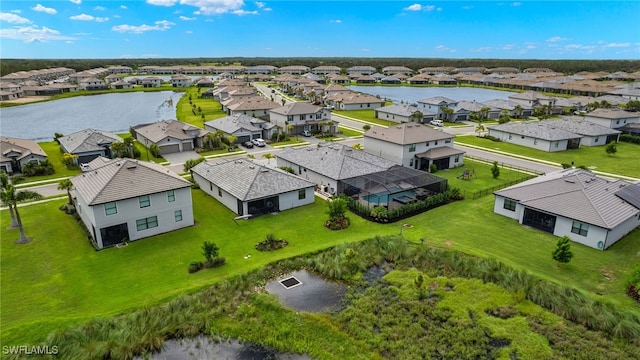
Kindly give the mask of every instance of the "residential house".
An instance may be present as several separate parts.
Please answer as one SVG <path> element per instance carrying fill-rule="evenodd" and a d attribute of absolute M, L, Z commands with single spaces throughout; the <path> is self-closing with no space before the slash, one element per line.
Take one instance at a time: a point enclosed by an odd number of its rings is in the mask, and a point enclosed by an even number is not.
<path fill-rule="evenodd" d="M 579 147 L 582 136 L 569 131 L 563 130 L 548 122 L 520 122 L 518 123 L 508 123 L 487 127 L 488 135 L 495 137 L 502 141 L 549 152 L 563 151 L 569 149 L 575 149 Z"/>
<path fill-rule="evenodd" d="M 318 75 L 339 74 L 342 72 L 341 68 L 337 66 L 325 65 L 321 65 L 323 66 L 317 66 L 312 69 L 312 73 Z"/>
<path fill-rule="evenodd" d="M 429 84 L 431 77 L 430 75 L 421 73 L 411 77 L 407 79 L 407 83 L 413 85 L 422 85 Z"/>
<path fill-rule="evenodd" d="M 603 126 L 615 129 L 621 128 L 628 124 L 636 124 L 640 123 L 640 113 L 636 112 L 628 112 L 623 110 L 609 109 L 597 109 L 584 115 L 584 120 Z"/>
<path fill-rule="evenodd" d="M 600 125 L 577 118 L 565 118 L 567 117 L 557 120 L 545 120 L 538 122 L 546 125 L 547 124 L 554 128 L 564 130 L 581 136 L 580 141 L 580 146 L 598 146 L 607 144 L 611 142 L 618 142 L 621 131 Z"/>
<path fill-rule="evenodd" d="M 453 67 L 447 67 L 444 66 L 440 67 L 425 67 L 418 70 L 419 73 L 422 74 L 436 75 L 439 74 L 450 74 L 454 72 L 455 68 Z"/>
<path fill-rule="evenodd" d="M 208 77 L 198 77 L 195 82 L 197 87 L 201 87 L 211 88 L 215 86 L 215 82 L 212 78 Z"/>
<path fill-rule="evenodd" d="M 537 92 L 531 91 L 527 91 L 525 92 L 519 93 L 509 96 L 509 100 L 510 100 L 528 108 L 534 109 L 537 107 L 545 106 L 554 108 L 555 104 L 555 98 L 547 96 Z M 525 115 L 523 116 L 529 116 L 533 114 Z"/>
<path fill-rule="evenodd" d="M 290 66 L 285 66 L 278 69 L 278 73 L 281 74 L 301 75 L 310 71 L 310 68 L 307 66 L 297 65 L 294 65 Z"/>
<path fill-rule="evenodd" d="M 257 96 L 245 96 L 236 98 L 236 96 L 231 97 L 229 100 L 222 102 L 223 110 L 230 115 L 242 114 L 263 119 L 268 119 L 271 110 L 279 107 L 280 105 L 261 96 L 255 95 Z"/>
<path fill-rule="evenodd" d="M 358 74 L 365 75 L 371 75 L 375 73 L 376 71 L 375 67 L 369 66 L 354 66 L 346 69 L 347 76 L 348 75 Z"/>
<path fill-rule="evenodd" d="M 570 168 L 547 174 L 495 192 L 494 212 L 516 220 L 521 224 L 545 231 L 560 237 L 567 236 L 573 241 L 594 248 L 604 250 L 611 246 L 640 225 L 640 185 L 617 180 L 600 177 L 586 170 Z"/>
<path fill-rule="evenodd" d="M 116 74 L 112 74 L 114 73 L 111 74 L 106 76 L 105 79 L 105 80 L 108 86 L 115 82 L 123 80 L 121 78 L 121 77 Z"/>
<path fill-rule="evenodd" d="M 346 76 L 333 74 L 329 74 L 328 76 L 327 74 L 327 78 L 331 83 L 338 84 L 348 84 L 351 82 L 350 78 Z"/>
<path fill-rule="evenodd" d="M 332 120 L 330 111 L 322 107 L 303 102 L 294 102 L 270 110 L 269 113 L 270 122 L 283 129 L 287 129 L 290 134 L 297 134 L 305 130 L 312 132 L 318 132 L 336 134 L 338 127 L 338 123 Z"/>
<path fill-rule="evenodd" d="M 457 103 L 457 105 L 453 108 L 454 114 L 460 114 L 465 113 L 471 115 L 473 114 L 479 118 L 488 119 L 498 119 L 502 110 L 500 109 L 488 106 L 484 103 L 476 102 L 475 100 L 471 101 L 464 101 L 464 100 Z M 452 119 L 455 123 L 455 121 L 467 120 L 467 117 L 459 116 Z"/>
<path fill-rule="evenodd" d="M 456 78 L 452 76 L 443 74 L 439 74 L 431 76 L 431 80 L 430 78 L 431 83 L 439 85 L 457 85 L 457 81 L 458 82 Z"/>
<path fill-rule="evenodd" d="M 21 172 L 22 167 L 28 163 L 34 162 L 37 163 L 47 160 L 47 155 L 41 147 L 33 140 L 22 139 L 0 136 L 0 170 L 10 175 L 14 173 Z"/>
<path fill-rule="evenodd" d="M 215 164 L 204 162 L 199 164 L 192 169 L 192 177 L 202 190 L 217 200 L 238 215 L 250 215 L 254 216 L 282 211 L 309 204 L 315 202 L 314 189 L 314 183 L 293 175 L 281 170 L 259 165 L 249 160 L 229 160 Z"/>
<path fill-rule="evenodd" d="M 401 81 L 398 77 L 394 76 L 387 76 L 383 78 L 379 81 L 383 84 L 400 84 L 401 82 Z"/>
<path fill-rule="evenodd" d="M 109 86 L 114 89 L 129 89 L 134 87 L 134 85 L 126 81 L 122 80 L 111 82 Z"/>
<path fill-rule="evenodd" d="M 159 148 L 159 154 L 166 154 L 187 151 L 192 151 L 203 147 L 203 138 L 207 133 L 207 131 L 189 124 L 173 120 L 165 120 L 154 123 L 133 126 L 132 130 L 135 134 L 136 140 L 148 147 L 155 143 Z"/>
<path fill-rule="evenodd" d="M 6 81 L 0 81 L 0 93 L 2 96 L 0 99 L 1 101 L 11 100 L 23 97 L 25 95 L 24 91 L 21 86 L 21 85 Z"/>
<path fill-rule="evenodd" d="M 411 69 L 404 66 L 387 66 L 382 69 L 382 73 L 387 76 L 391 75 L 402 74 L 410 76 L 415 72 Z"/>
<path fill-rule="evenodd" d="M 429 171 L 433 163 L 441 170 L 463 166 L 463 156 L 465 152 L 454 148 L 454 140 L 455 136 L 432 128 L 426 125 L 414 123 L 405 123 L 399 125 L 383 128 L 375 126 L 364 133 L 363 143 L 365 152 L 375 155 L 413 169 Z"/>
<path fill-rule="evenodd" d="M 209 121 L 204 123 L 205 130 L 215 132 L 219 130 L 225 133 L 226 137 L 232 135 L 237 137 L 237 142 L 241 143 L 253 140 L 258 138 L 269 139 L 272 137 L 275 128 L 274 124 L 243 114 L 237 114 L 218 119 Z"/>
<path fill-rule="evenodd" d="M 384 106 L 385 100 L 372 95 L 350 91 L 348 92 L 338 92 L 328 96 L 324 99 L 326 103 L 333 106 L 337 109 L 342 110 L 354 110 L 375 109 Z"/>
<path fill-rule="evenodd" d="M 374 110 L 375 117 L 379 119 L 386 120 L 398 123 L 415 122 L 427 122 L 435 118 L 435 114 L 426 114 L 419 110 L 417 106 L 405 104 L 394 104 L 392 105 L 380 107 Z"/>
<path fill-rule="evenodd" d="M 81 131 L 57 138 L 63 153 L 70 153 L 79 157 L 74 161 L 79 165 L 88 163 L 99 156 L 111 158 L 112 154 L 110 148 L 111 144 L 115 142 L 121 142 L 124 140 L 115 134 L 104 131 L 92 129 L 86 129 Z"/>
<path fill-rule="evenodd" d="M 86 77 L 88 78 L 83 78 L 79 80 L 79 87 L 84 90 L 101 90 L 106 89 L 106 87 L 105 83 L 101 80 L 94 77 Z"/>
<path fill-rule="evenodd" d="M 449 98 L 438 96 L 416 101 L 419 109 L 425 113 L 435 113 L 437 119 L 443 119 L 445 114 L 444 108 L 453 109 L 458 103 L 458 101 Z"/>
<path fill-rule="evenodd" d="M 357 77 L 356 76 L 355 80 L 357 84 L 374 84 L 378 81 L 376 78 L 371 75 L 361 75 Z"/>
<path fill-rule="evenodd" d="M 245 73 L 248 74 L 262 74 L 266 75 L 276 73 L 277 71 L 277 67 L 269 65 L 256 65 L 258 66 L 253 66 L 245 68 Z"/>
<path fill-rule="evenodd" d="M 501 110 L 499 111 L 507 110 L 509 116 L 517 118 L 531 116 L 533 112 L 533 108 L 510 100 L 502 99 L 491 99 L 493 100 L 488 100 L 481 103 L 482 105 L 497 109 Z"/>
<path fill-rule="evenodd" d="M 153 76 L 149 76 L 151 77 L 147 77 L 140 79 L 139 83 L 142 87 L 147 88 L 159 87 L 161 86 L 163 82 L 162 78 L 157 77 Z"/>
<path fill-rule="evenodd" d="M 461 68 L 457 68 L 452 71 L 455 73 L 467 75 L 481 74 L 485 72 L 487 69 L 483 67 L 465 67 Z"/>
<path fill-rule="evenodd" d="M 188 87 L 192 85 L 194 80 L 190 77 L 183 74 L 177 74 L 171 76 L 170 81 L 173 87 Z"/>
<path fill-rule="evenodd" d="M 161 165 L 129 159 L 114 159 L 96 158 L 87 165 L 92 169 L 70 179 L 73 185 L 72 195 L 76 211 L 89 232 L 97 250 L 194 225 L 191 189 L 191 183 Z"/>

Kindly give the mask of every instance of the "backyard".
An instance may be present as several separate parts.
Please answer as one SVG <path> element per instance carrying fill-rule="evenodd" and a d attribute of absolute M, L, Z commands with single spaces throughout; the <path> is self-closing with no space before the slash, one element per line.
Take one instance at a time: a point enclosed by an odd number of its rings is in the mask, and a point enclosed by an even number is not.
<path fill-rule="evenodd" d="M 220 103 L 210 98 L 200 98 L 200 92 L 204 89 L 195 87 L 189 87 L 177 103 L 176 112 L 177 120 L 202 128 L 204 127 L 204 122 L 228 116 L 223 110 Z"/>
<path fill-rule="evenodd" d="M 272 215 L 234 222 L 234 214 L 200 190 L 193 190 L 196 226 L 130 243 L 127 247 L 94 251 L 73 218 L 57 209 L 65 202 L 60 200 L 20 208 L 27 235 L 34 238 L 33 242 L 22 246 L 13 244 L 19 235 L 17 230 L 6 230 L 10 218 L 6 210 L 1 212 L 1 273 L 3 290 L 0 295 L 3 309 L 1 315 L 3 343 L 32 343 L 43 339 L 51 331 L 96 317 L 111 316 L 149 305 L 161 303 L 183 293 L 189 293 L 222 280 L 263 266 L 277 260 L 328 248 L 339 244 L 358 241 L 377 235 L 401 234 L 408 240 L 433 246 L 449 248 L 485 257 L 490 257 L 549 280 L 574 287 L 594 297 L 608 300 L 623 309 L 638 310 L 638 305 L 624 294 L 625 281 L 629 275 L 629 265 L 637 262 L 640 249 L 640 230 L 636 230 L 607 251 L 602 252 L 576 244 L 571 247 L 576 257 L 567 265 L 557 266 L 551 258 L 556 238 L 549 234 L 523 227 L 513 220 L 492 213 L 494 197 L 486 196 L 476 200 L 458 201 L 405 220 L 412 227 L 405 227 L 400 224 L 374 224 L 350 214 L 352 225 L 346 230 L 332 232 L 323 226 L 326 210 L 325 202 L 317 198 L 314 204 Z M 200 248 L 204 240 L 215 242 L 220 248 L 220 255 L 227 259 L 227 264 L 221 268 L 187 274 L 188 263 L 202 257 Z M 289 246 L 275 253 L 260 253 L 253 246 L 263 239 L 268 232 L 289 240 Z"/>
<path fill-rule="evenodd" d="M 493 150 L 497 150 L 508 153 L 554 162 L 560 164 L 565 163 L 570 165 L 573 161 L 574 166 L 586 166 L 588 169 L 638 178 L 640 178 L 640 161 L 638 161 L 638 153 L 640 150 L 640 145 L 636 144 L 621 142 L 617 143 L 617 152 L 613 155 L 608 155 L 605 151 L 605 146 L 583 147 L 579 149 L 569 150 L 557 152 L 547 152 L 522 146 L 504 142 L 495 142 L 491 140 L 474 136 L 456 136 L 455 142 L 462 144 L 468 144 L 482 147 Z"/>
<path fill-rule="evenodd" d="M 375 118 L 375 111 L 372 109 L 365 110 L 333 110 L 332 112 L 337 115 L 340 115 L 358 120 L 361 120 L 372 123 L 387 127 L 390 126 L 397 125 L 398 123 L 381 119 Z"/>

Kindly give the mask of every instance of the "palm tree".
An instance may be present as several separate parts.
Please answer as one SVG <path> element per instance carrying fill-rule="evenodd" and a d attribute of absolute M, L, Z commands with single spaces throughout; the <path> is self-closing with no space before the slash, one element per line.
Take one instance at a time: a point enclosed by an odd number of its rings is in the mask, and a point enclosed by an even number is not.
<path fill-rule="evenodd" d="M 0 192 L 0 198 L 4 204 L 13 209 L 17 226 L 20 231 L 20 238 L 14 242 L 17 244 L 22 244 L 30 242 L 32 239 L 26 237 L 21 219 L 19 213 L 17 204 L 24 201 L 31 200 L 38 200 L 42 198 L 42 195 L 34 191 L 26 190 L 18 191 L 13 184 L 9 182 Z"/>
<path fill-rule="evenodd" d="M 132 137 L 126 137 L 128 138 L 124 138 L 123 143 L 128 150 L 129 152 L 130 158 L 133 159 L 135 158 L 134 153 L 134 147 L 135 139 Z"/>
<path fill-rule="evenodd" d="M 122 142 L 114 142 L 110 147 L 112 153 L 112 157 L 121 157 L 125 154 L 127 149 L 125 144 Z"/>
<path fill-rule="evenodd" d="M 486 130 L 484 126 L 482 124 L 478 124 L 475 129 L 475 131 L 478 135 L 479 136 Z"/>
<path fill-rule="evenodd" d="M 518 118 L 522 117 L 523 111 L 524 110 L 521 105 L 516 105 L 514 108 L 515 114 L 516 116 L 514 117 Z"/>
<path fill-rule="evenodd" d="M 419 111 L 414 112 L 416 113 L 411 114 L 410 118 L 412 122 L 422 122 L 422 121 L 424 117 L 423 113 Z"/>
<path fill-rule="evenodd" d="M 453 109 L 450 108 L 446 106 L 445 106 L 441 109 L 443 116 L 444 114 L 444 119 L 445 121 L 450 120 L 451 115 L 454 113 Z"/>
<path fill-rule="evenodd" d="M 267 162 L 270 163 L 270 160 L 276 157 L 274 156 L 276 155 L 274 155 L 270 153 L 267 153 L 263 155 L 263 158 L 265 158 L 269 161 Z"/>
<path fill-rule="evenodd" d="M 11 224 L 8 228 L 10 229 L 15 228 L 18 226 L 13 208 L 9 204 L 8 199 L 5 198 L 5 191 L 11 183 L 8 176 L 5 172 L 0 172 L 0 186 L 1 196 L 0 200 L 3 205 L 8 207 L 10 214 L 11 220 Z"/>
<path fill-rule="evenodd" d="M 73 185 L 70 179 L 64 179 L 59 182 L 58 186 L 58 190 L 66 190 L 67 192 L 69 205 L 73 205 L 73 200 L 70 191 L 73 187 Z"/>

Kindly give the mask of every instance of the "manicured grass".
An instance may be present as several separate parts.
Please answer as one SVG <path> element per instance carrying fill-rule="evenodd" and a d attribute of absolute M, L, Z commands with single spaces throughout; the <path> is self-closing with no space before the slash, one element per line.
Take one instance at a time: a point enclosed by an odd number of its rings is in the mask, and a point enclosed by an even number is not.
<path fill-rule="evenodd" d="M 141 154 L 139 158 L 141 160 L 147 160 L 151 162 L 158 163 L 163 163 L 167 161 L 162 157 L 157 157 L 153 156 L 152 152 L 147 149 L 143 144 L 135 140 L 134 145 L 135 147 L 140 153 Z M 130 133 L 125 133 L 121 134 L 117 135 L 123 138 L 128 138 L 132 136 Z"/>
<path fill-rule="evenodd" d="M 623 293 L 630 265 L 635 263 L 640 249 L 640 229 L 634 232 L 605 252 L 572 243 L 575 258 L 567 265 L 558 267 L 550 257 L 557 238 L 547 233 L 523 227 L 515 221 L 493 213 L 493 196 L 455 202 L 402 221 L 412 224 L 412 228 L 404 228 L 397 224 L 374 224 L 351 214 L 352 227 L 341 231 L 329 231 L 323 225 L 326 216 L 326 202 L 316 199 L 315 203 L 304 207 L 237 223 L 232 220 L 235 215 L 203 192 L 196 189 L 193 197 L 196 226 L 130 243 L 128 247 L 94 251 L 73 218 L 58 210 L 64 199 L 20 208 L 27 235 L 35 239 L 27 245 L 16 245 L 12 242 L 18 238 L 18 230 L 6 230 L 9 220 L 8 212 L 3 210 L 0 225 L 1 245 L 2 311 L 0 315 L 3 343 L 29 343 L 41 340 L 50 332 L 62 326 L 81 322 L 97 316 L 110 316 L 148 305 L 160 303 L 179 294 L 193 291 L 226 278 L 259 268 L 273 261 L 320 250 L 342 243 L 358 241 L 377 235 L 401 234 L 410 240 L 440 247 L 448 247 L 484 257 L 493 257 L 518 269 L 524 269 L 536 275 L 583 290 L 596 297 L 596 292 L 624 309 L 637 309 L 637 305 Z M 200 246 L 206 240 L 215 242 L 220 248 L 220 255 L 226 257 L 228 263 L 221 268 L 201 271 L 195 274 L 186 273 L 189 262 L 202 259 Z M 262 253 L 255 250 L 254 244 L 264 239 L 267 232 L 289 240 L 289 246 L 277 252 Z"/>
<path fill-rule="evenodd" d="M 496 179 L 493 178 L 491 171 L 492 165 L 467 159 L 464 159 L 465 166 L 446 170 L 437 171 L 434 175 L 448 179 L 449 186 L 459 188 L 465 195 L 469 195 L 475 192 L 491 188 L 526 177 L 527 175 L 523 173 L 505 168 L 500 167 L 500 176 Z M 465 169 L 474 171 L 475 175 L 471 174 L 469 179 L 457 178 L 462 174 Z"/>
<path fill-rule="evenodd" d="M 547 152 L 522 146 L 504 142 L 495 142 L 487 139 L 474 136 L 457 136 L 455 141 L 464 144 L 470 144 L 514 154 L 555 162 L 560 164 L 565 163 L 569 164 L 573 161 L 575 166 L 585 166 L 590 169 L 594 170 L 640 178 L 640 161 L 638 161 L 638 155 L 640 152 L 640 145 L 636 144 L 620 142 L 616 144 L 618 150 L 616 154 L 609 156 L 605 151 L 605 146 L 583 147 L 576 149 L 557 152 Z"/>
<path fill-rule="evenodd" d="M 350 137 L 362 136 L 363 133 L 343 127 L 339 126 L 339 133 L 340 133 L 345 136 Z"/>
<path fill-rule="evenodd" d="M 381 119 L 375 118 L 375 113 L 373 109 L 369 109 L 365 110 L 347 110 L 349 111 L 341 110 L 333 110 L 333 113 L 356 119 L 357 120 L 361 120 L 369 122 L 388 127 L 389 126 L 397 125 L 397 123 Z"/>
<path fill-rule="evenodd" d="M 54 141 L 48 142 L 42 142 L 38 143 L 45 152 L 47 154 L 48 160 L 53 166 L 55 171 L 53 175 L 39 176 L 29 177 L 26 182 L 40 181 L 49 179 L 53 179 L 72 176 L 77 175 L 82 172 L 78 169 L 69 170 L 62 162 L 62 156 L 63 154 L 60 150 L 60 145 Z"/>
<path fill-rule="evenodd" d="M 177 104 L 176 111 L 177 120 L 188 123 L 201 128 L 204 128 L 204 122 L 227 116 L 227 114 L 222 111 L 222 106 L 219 102 L 209 98 L 200 98 L 200 92 L 204 89 L 195 87 L 192 87 L 187 89 Z M 204 115 L 204 119 L 203 121 L 202 115 Z M 195 110 L 193 107 L 195 104 Z"/>
<path fill-rule="evenodd" d="M 284 141 L 276 142 L 270 142 L 269 145 L 274 146 L 292 145 L 306 143 L 307 141 L 305 137 L 301 136 L 290 136 L 288 140 Z"/>

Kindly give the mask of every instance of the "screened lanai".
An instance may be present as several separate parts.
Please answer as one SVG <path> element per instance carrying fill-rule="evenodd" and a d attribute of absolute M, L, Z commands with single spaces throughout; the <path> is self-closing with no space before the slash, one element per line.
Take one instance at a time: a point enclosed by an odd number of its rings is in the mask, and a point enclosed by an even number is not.
<path fill-rule="evenodd" d="M 340 181 L 338 185 L 338 192 L 351 197 L 367 207 L 383 206 L 389 208 L 398 207 L 408 203 L 423 199 L 430 195 L 445 191 L 447 186 L 447 180 L 425 172 L 401 166 L 396 166 L 387 170 Z"/>

